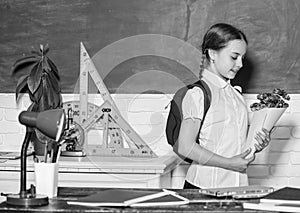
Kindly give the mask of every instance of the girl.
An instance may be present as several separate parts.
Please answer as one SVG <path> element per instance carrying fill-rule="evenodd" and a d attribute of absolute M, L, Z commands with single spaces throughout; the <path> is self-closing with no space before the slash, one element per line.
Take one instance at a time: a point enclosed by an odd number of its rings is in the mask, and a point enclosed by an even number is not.
<path fill-rule="evenodd" d="M 230 81 L 243 66 L 243 59 L 246 53 L 248 42 L 245 33 L 228 24 L 220 23 L 214 25 L 208 30 L 203 39 L 202 48 L 202 64 L 200 73 L 200 77 L 206 82 L 211 91 L 212 97 L 211 104 L 205 119 L 198 138 L 199 144 L 195 143 L 203 114 L 203 93 L 201 89 L 197 87 L 188 90 L 182 102 L 183 119 L 178 139 L 178 153 L 193 160 L 187 172 L 184 188 L 207 188 L 241 186 L 248 185 L 248 181 L 246 170 L 249 164 L 254 160 L 255 156 L 248 156 L 251 151 L 246 145 L 246 139 L 248 124 L 247 110 L 245 102 L 242 95 L 235 89 L 231 86 Z M 258 141 L 255 152 L 259 152 L 267 146 L 270 140 L 270 133 L 264 129 L 258 135 Z"/>

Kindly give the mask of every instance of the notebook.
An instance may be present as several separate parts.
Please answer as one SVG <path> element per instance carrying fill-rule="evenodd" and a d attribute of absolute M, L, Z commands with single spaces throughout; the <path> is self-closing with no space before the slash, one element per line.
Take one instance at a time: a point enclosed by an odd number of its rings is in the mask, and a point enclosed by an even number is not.
<path fill-rule="evenodd" d="M 232 187 L 212 188 L 200 189 L 199 191 L 201 194 L 208 195 L 216 197 L 220 197 L 231 196 L 234 198 L 238 199 L 245 198 L 259 198 L 265 196 L 274 191 L 273 187 L 254 185 L 249 185 L 251 186 Z"/>
<path fill-rule="evenodd" d="M 295 204 L 300 205 L 300 188 L 288 187 L 284 187 L 269 194 L 260 200 L 260 202 L 268 203 L 285 204 Z"/>
<path fill-rule="evenodd" d="M 270 203 L 252 202 L 243 202 L 242 204 L 244 209 L 248 209 L 265 211 L 286 212 L 300 212 L 300 205 L 290 204 L 280 204 Z"/>
<path fill-rule="evenodd" d="M 176 194 L 167 190 L 152 191 L 150 190 L 141 190 L 119 189 L 108 189 L 103 191 L 102 191 L 92 195 L 77 199 L 78 200 L 67 201 L 68 204 L 72 205 L 95 206 L 107 206 L 124 207 L 128 206 L 149 200 L 151 200 L 152 204 L 148 204 L 144 203 L 144 204 L 139 206 L 146 206 L 153 205 L 159 201 L 162 201 L 159 199 L 171 194 Z M 171 202 L 176 202 L 182 201 L 176 197 L 176 201 L 174 198 Z M 160 202 L 161 206 L 165 202 Z M 168 200 L 169 203 L 172 200 Z M 183 201 L 187 202 L 186 200 Z"/>

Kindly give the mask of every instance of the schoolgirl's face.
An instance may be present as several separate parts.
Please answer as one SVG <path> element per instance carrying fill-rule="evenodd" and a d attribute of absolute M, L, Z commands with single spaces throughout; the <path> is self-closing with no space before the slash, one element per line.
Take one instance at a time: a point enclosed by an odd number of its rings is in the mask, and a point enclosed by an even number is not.
<path fill-rule="evenodd" d="M 243 65 L 243 59 L 246 53 L 247 47 L 247 45 L 245 41 L 241 40 L 233 40 L 228 42 L 227 46 L 217 51 L 212 50 L 210 56 L 212 60 L 211 59 L 210 66 L 210 70 L 225 80 L 231 79 L 235 78 L 236 75 Z"/>

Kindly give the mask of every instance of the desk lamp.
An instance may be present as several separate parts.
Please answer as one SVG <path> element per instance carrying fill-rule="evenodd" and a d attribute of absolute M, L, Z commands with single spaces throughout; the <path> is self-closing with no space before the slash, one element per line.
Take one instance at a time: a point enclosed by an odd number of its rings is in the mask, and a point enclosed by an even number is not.
<path fill-rule="evenodd" d="M 21 152 L 21 169 L 20 186 L 20 190 L 19 194 L 7 194 L 7 203 L 12 205 L 23 206 L 38 206 L 47 205 L 49 201 L 47 196 L 41 195 L 37 195 L 35 192 L 35 188 L 33 185 L 27 192 L 26 187 L 26 163 L 27 151 L 31 136 L 33 132 L 33 128 L 37 129 L 48 137 L 57 141 L 59 140 L 63 132 L 65 124 L 65 114 L 63 109 L 57 109 L 53 110 L 49 110 L 45 111 L 39 113 L 35 112 L 24 111 L 20 113 L 19 118 L 20 123 L 26 126 L 26 134 L 22 145 Z"/>

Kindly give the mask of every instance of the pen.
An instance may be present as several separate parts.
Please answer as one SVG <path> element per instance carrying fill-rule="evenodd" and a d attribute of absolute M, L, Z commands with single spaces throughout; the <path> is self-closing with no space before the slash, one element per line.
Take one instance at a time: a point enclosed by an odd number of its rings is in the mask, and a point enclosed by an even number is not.
<path fill-rule="evenodd" d="M 59 149 L 59 144 L 58 143 L 54 143 L 52 147 L 53 155 L 51 162 L 54 163 L 57 161 L 57 157 Z"/>
<path fill-rule="evenodd" d="M 46 141 L 44 152 L 44 162 L 47 163 L 48 147 L 48 143 Z"/>
<path fill-rule="evenodd" d="M 60 141 L 58 145 L 59 145 L 59 146 L 64 144 L 66 141 L 66 139 L 64 139 Z"/>
<path fill-rule="evenodd" d="M 33 155 L 33 159 L 35 163 L 39 163 L 39 160 L 34 151 Z"/>
<path fill-rule="evenodd" d="M 61 148 L 63 147 L 59 146 L 57 155 L 56 159 L 56 163 L 58 163 L 61 152 Z"/>
<path fill-rule="evenodd" d="M 50 152 L 50 158 L 49 162 L 52 163 L 53 163 L 53 162 L 55 159 L 54 155 L 55 155 L 54 149 L 53 146 Z"/>

